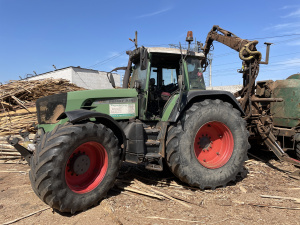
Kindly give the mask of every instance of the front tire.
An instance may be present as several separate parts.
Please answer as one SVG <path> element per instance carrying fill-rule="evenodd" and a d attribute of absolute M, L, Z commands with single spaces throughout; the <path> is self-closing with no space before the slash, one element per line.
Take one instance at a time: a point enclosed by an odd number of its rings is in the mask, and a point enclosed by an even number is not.
<path fill-rule="evenodd" d="M 295 148 L 297 159 L 300 160 L 300 141 L 296 141 L 298 142 L 295 142 Z"/>
<path fill-rule="evenodd" d="M 239 111 L 233 108 L 231 104 L 218 100 L 205 100 L 199 103 L 196 103 L 187 110 L 178 124 L 169 128 L 166 146 L 167 144 L 166 156 L 167 162 L 172 172 L 182 181 L 190 185 L 205 189 L 207 188 L 214 189 L 221 186 L 225 186 L 231 181 L 235 181 L 238 173 L 243 171 L 243 166 L 246 159 L 247 150 L 250 146 L 248 142 L 248 133 L 246 129 L 246 123 L 241 117 Z"/>
<path fill-rule="evenodd" d="M 89 207 L 96 204 L 105 197 L 107 192 L 113 185 L 119 169 L 120 161 L 120 152 L 118 144 L 118 140 L 110 129 L 101 124 L 97 124 L 89 122 L 84 124 L 71 124 L 59 125 L 51 132 L 45 133 L 38 144 L 36 151 L 31 159 L 31 165 L 30 178 L 33 189 L 40 199 L 52 207 L 62 212 L 69 212 L 74 213 L 77 211 L 85 210 Z"/>

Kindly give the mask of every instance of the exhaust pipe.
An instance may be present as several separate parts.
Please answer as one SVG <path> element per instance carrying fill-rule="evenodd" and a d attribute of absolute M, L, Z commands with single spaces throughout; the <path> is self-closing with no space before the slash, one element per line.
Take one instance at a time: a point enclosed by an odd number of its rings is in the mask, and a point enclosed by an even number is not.
<path fill-rule="evenodd" d="M 258 63 L 263 64 L 268 64 L 269 60 L 270 45 L 273 43 L 264 42 L 266 43 L 264 43 L 266 46 L 266 56 L 265 61 L 261 61 Z"/>

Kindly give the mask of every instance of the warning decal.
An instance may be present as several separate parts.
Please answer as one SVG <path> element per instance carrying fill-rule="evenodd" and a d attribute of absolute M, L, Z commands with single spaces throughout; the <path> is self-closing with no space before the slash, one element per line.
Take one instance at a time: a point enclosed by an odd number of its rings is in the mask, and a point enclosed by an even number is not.
<path fill-rule="evenodd" d="M 115 117 L 130 117 L 135 116 L 135 104 L 110 104 L 109 106 L 110 116 Z"/>

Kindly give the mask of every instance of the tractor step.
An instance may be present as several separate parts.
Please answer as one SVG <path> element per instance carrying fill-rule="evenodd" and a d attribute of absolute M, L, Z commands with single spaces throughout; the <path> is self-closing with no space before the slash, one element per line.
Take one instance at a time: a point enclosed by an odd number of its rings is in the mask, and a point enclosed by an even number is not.
<path fill-rule="evenodd" d="M 146 165 L 145 168 L 149 170 L 159 171 L 163 171 L 163 169 L 162 156 L 160 154 L 156 153 L 147 153 L 145 156 Z"/>
<path fill-rule="evenodd" d="M 148 134 L 159 133 L 160 131 L 160 129 L 154 128 L 144 128 L 144 129 L 147 135 Z"/>
<path fill-rule="evenodd" d="M 153 140 L 149 139 L 150 140 L 147 140 L 145 144 L 147 145 L 145 146 L 159 146 L 160 144 L 161 143 L 157 140 Z"/>
<path fill-rule="evenodd" d="M 144 128 L 145 134 L 145 138 L 149 140 L 156 140 L 160 132 L 160 129 L 154 128 Z"/>

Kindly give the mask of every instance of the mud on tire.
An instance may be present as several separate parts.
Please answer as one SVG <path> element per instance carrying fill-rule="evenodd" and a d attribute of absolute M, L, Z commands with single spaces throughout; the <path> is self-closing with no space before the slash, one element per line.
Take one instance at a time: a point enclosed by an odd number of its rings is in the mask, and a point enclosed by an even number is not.
<path fill-rule="evenodd" d="M 50 206 L 62 212 L 69 212 L 74 213 L 77 211 L 85 210 L 89 207 L 98 203 L 106 194 L 113 185 L 119 169 L 120 163 L 120 152 L 118 144 L 118 140 L 110 129 L 101 124 L 97 124 L 89 122 L 84 124 L 74 124 L 67 123 L 63 125 L 58 125 L 52 132 L 48 132 L 43 135 L 37 145 L 36 151 L 31 159 L 31 170 L 29 174 L 32 186 L 34 191 L 40 199 Z"/>
<path fill-rule="evenodd" d="M 179 122 L 169 128 L 166 146 L 166 159 L 170 169 L 180 180 L 190 185 L 204 189 L 208 188 L 213 189 L 217 187 L 225 186 L 231 181 L 235 181 L 237 174 L 243 170 L 244 161 L 246 160 L 247 151 L 250 146 L 248 142 L 248 133 L 246 129 L 246 122 L 242 119 L 239 111 L 233 108 L 231 104 L 218 100 L 205 100 L 201 102 L 193 104 L 185 113 Z"/>

